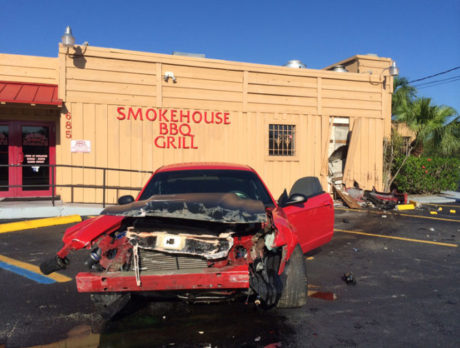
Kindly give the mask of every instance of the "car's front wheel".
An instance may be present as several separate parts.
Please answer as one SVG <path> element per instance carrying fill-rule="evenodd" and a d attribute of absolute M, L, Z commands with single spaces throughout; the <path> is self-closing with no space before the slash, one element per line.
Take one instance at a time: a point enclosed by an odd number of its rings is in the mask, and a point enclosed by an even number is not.
<path fill-rule="evenodd" d="M 293 308 L 300 307 L 306 304 L 307 298 L 307 276 L 305 259 L 302 251 L 299 245 L 297 245 L 294 250 L 290 258 L 287 262 L 284 270 L 281 276 L 281 280 L 283 284 L 283 289 L 279 300 L 277 304 L 277 308 Z"/>
<path fill-rule="evenodd" d="M 90 296 L 94 306 L 99 314 L 106 320 L 110 319 L 118 313 L 129 301 L 131 297 L 131 293 L 127 292 L 125 293 L 92 293 Z"/>

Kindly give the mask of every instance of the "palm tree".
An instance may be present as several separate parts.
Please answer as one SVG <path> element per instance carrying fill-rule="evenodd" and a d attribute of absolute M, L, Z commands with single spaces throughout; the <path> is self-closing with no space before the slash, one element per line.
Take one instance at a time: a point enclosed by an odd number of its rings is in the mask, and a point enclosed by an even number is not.
<path fill-rule="evenodd" d="M 407 79 L 403 77 L 395 76 L 393 83 L 392 108 L 392 114 L 395 115 L 399 114 L 407 105 L 415 99 L 416 95 L 416 88 L 410 85 Z"/>
<path fill-rule="evenodd" d="M 423 153 L 425 147 L 431 151 L 438 154 L 449 155 L 460 148 L 460 139 L 455 135 L 458 135 L 458 117 L 449 123 L 449 119 L 457 115 L 456 110 L 447 106 L 431 105 L 431 98 L 418 98 L 414 100 L 403 100 L 401 104 L 397 106 L 396 115 L 396 121 L 406 123 L 408 127 L 415 132 L 415 139 L 413 143 L 414 150 L 412 152 L 413 155 L 419 155 Z"/>

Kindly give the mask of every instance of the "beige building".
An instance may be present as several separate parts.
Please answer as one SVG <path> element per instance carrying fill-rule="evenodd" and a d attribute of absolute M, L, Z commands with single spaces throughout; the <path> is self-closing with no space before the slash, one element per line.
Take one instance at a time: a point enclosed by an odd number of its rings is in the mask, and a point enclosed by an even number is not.
<path fill-rule="evenodd" d="M 209 59 L 92 47 L 60 48 L 57 58 L 0 54 L 0 170 L 0 196 L 13 197 L 36 196 L 51 196 L 55 182 L 55 192 L 64 201 L 114 203 L 119 195 L 135 192 L 149 177 L 148 173 L 165 164 L 180 162 L 203 161 L 235 162 L 250 165 L 258 171 L 276 197 L 299 177 L 313 175 L 320 177 L 324 188 L 332 178 L 349 186 L 355 181 L 363 188 L 382 188 L 383 137 L 390 136 L 392 79 L 389 73 L 391 59 L 367 55 L 357 55 L 321 70 L 291 68 Z M 348 144 L 348 160 L 334 167 L 329 159 L 333 151 Z M 338 63 L 349 72 L 334 71 Z M 102 185 L 109 187 L 103 192 Z"/>

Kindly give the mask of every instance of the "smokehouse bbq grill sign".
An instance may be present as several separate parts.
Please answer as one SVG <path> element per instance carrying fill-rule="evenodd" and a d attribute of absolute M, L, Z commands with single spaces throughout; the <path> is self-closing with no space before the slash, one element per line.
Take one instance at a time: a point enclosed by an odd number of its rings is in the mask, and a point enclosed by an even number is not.
<path fill-rule="evenodd" d="M 158 123 L 158 134 L 154 139 L 154 146 L 158 148 L 167 149 L 198 149 L 193 129 L 196 124 L 230 125 L 230 113 L 217 111 L 188 110 L 149 108 L 117 107 L 117 119 L 121 121 L 143 121 Z"/>

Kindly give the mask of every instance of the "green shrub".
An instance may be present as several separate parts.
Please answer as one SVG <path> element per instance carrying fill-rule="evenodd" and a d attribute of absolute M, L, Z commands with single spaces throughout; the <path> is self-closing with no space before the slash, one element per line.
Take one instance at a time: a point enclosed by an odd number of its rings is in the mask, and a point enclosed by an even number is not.
<path fill-rule="evenodd" d="M 460 159 L 454 158 L 428 157 L 409 157 L 396 178 L 394 184 L 399 191 L 411 193 L 437 193 L 443 190 L 456 190 L 460 179 Z M 400 157 L 395 160 L 393 170 L 396 171 L 405 157 Z"/>

